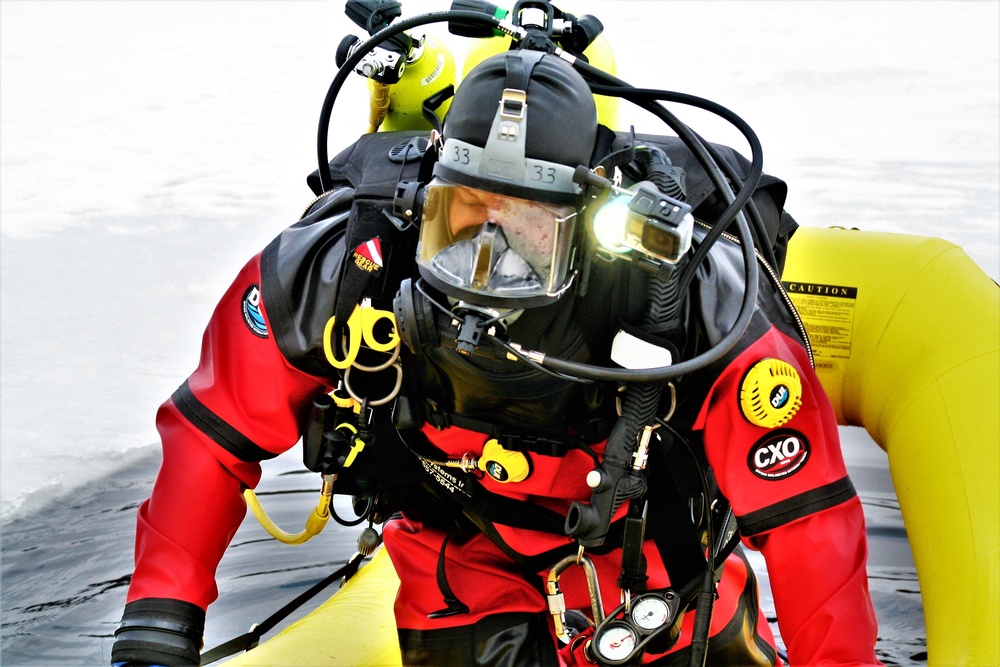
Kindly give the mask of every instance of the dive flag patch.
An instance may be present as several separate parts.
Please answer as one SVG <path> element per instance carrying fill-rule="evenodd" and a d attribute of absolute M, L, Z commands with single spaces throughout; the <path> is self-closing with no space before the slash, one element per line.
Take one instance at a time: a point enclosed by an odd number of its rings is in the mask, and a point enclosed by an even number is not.
<path fill-rule="evenodd" d="M 376 237 L 360 244 L 353 250 L 353 260 L 356 266 L 367 273 L 374 275 L 378 275 L 383 266 L 383 258 L 380 237 Z"/>
<path fill-rule="evenodd" d="M 268 338 L 268 332 L 267 325 L 260 307 L 260 290 L 258 284 L 252 284 L 245 293 L 242 300 L 242 312 L 245 323 L 251 332 L 255 335 L 262 338 Z"/>

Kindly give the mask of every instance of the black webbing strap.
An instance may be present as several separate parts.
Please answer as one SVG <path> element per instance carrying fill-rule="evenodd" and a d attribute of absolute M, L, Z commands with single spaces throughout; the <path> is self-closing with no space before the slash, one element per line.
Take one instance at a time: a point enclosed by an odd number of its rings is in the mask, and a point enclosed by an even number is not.
<path fill-rule="evenodd" d="M 520 91 L 526 92 L 533 69 L 545 54 L 545 52 L 529 50 L 519 50 L 506 53 L 505 65 L 506 69 L 505 88 Z"/>
<path fill-rule="evenodd" d="M 648 486 L 647 497 L 649 504 L 647 534 L 654 542 L 669 576 L 673 588 L 681 592 L 686 590 L 689 584 L 698 584 L 703 578 L 707 564 L 699 533 L 692 522 L 691 510 L 681 486 L 680 477 L 690 479 L 691 474 L 697 474 L 693 462 L 678 454 L 681 447 L 675 443 L 669 431 L 660 428 L 661 445 L 652 449 L 656 476 Z M 707 498 L 702 502 L 711 502 Z"/>
<path fill-rule="evenodd" d="M 446 568 L 446 548 L 453 535 L 449 534 L 443 540 L 437 566 L 436 580 L 446 606 L 442 609 L 429 613 L 428 618 L 437 619 L 455 615 L 469 614 L 469 607 L 458 598 L 448 582 Z"/>
<path fill-rule="evenodd" d="M 346 564 L 295 598 L 259 624 L 254 625 L 249 632 L 234 638 L 207 651 L 201 655 L 201 665 L 208 665 L 221 659 L 253 648 L 257 646 L 262 636 L 272 629 L 280 622 L 303 604 L 334 582 L 342 578 L 348 579 L 356 573 L 365 557 L 358 553 L 353 556 Z"/>
<path fill-rule="evenodd" d="M 454 96 L 455 92 L 455 86 L 450 84 L 441 90 L 425 99 L 422 104 L 422 114 L 424 118 L 439 134 L 443 132 L 442 124 L 436 113 L 437 110 L 445 101 Z"/>
<path fill-rule="evenodd" d="M 565 518 L 561 514 L 540 506 L 491 492 L 470 474 L 455 472 L 437 462 L 447 457 L 431 443 L 423 433 L 413 430 L 399 430 L 400 438 L 411 452 L 419 458 L 428 489 L 438 498 L 455 505 L 464 512 L 489 522 L 519 528 L 563 535 Z"/>

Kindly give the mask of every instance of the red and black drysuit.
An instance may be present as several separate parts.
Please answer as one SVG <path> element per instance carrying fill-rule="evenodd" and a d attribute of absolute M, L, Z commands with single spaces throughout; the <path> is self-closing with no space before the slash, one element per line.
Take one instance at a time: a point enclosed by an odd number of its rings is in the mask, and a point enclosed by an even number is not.
<path fill-rule="evenodd" d="M 591 498 L 585 479 L 595 462 L 585 448 L 559 442 L 559 431 L 583 440 L 596 431 L 590 450 L 601 453 L 598 401 L 572 388 L 547 384 L 497 361 L 461 357 L 451 349 L 437 348 L 407 361 L 407 387 L 420 416 L 406 438 L 421 445 L 409 449 L 383 429 L 372 449 L 395 514 L 384 526 L 385 544 L 402 581 L 395 607 L 404 661 L 426 664 L 493 664 L 574 664 L 580 653 L 557 653 L 540 579 L 550 565 L 532 557 L 573 548 L 558 529 L 532 530 L 532 520 L 565 516 L 571 501 Z M 206 608 L 216 598 L 215 569 L 246 513 L 241 490 L 259 483 L 260 462 L 291 448 L 299 439 L 307 404 L 336 385 L 337 376 L 323 355 L 322 333 L 341 290 L 342 267 L 356 243 L 378 230 L 380 211 L 361 188 L 330 193 L 244 267 L 215 310 L 206 332 L 199 367 L 158 411 L 157 426 L 163 442 L 163 463 L 150 498 L 139 508 L 134 573 L 112 660 L 181 665 L 196 662 Z M 695 449 L 704 453 L 718 488 L 734 509 L 744 546 L 764 552 L 779 622 L 791 664 L 875 664 L 876 622 L 867 586 L 865 519 L 841 457 L 836 421 L 793 320 L 763 273 L 757 311 L 741 343 L 716 365 L 682 380 L 675 423 L 687 429 Z M 773 638 L 756 604 L 756 579 L 739 550 L 729 557 L 722 572 L 710 633 L 709 662 L 774 663 Z M 601 360 L 608 352 L 593 351 L 603 336 L 578 320 L 614 309 L 629 311 L 628 293 L 593 274 L 590 300 L 565 297 L 555 306 L 526 313 L 520 325 L 528 349 L 551 349 L 570 358 Z M 714 342 L 729 329 L 742 298 L 742 260 L 736 247 L 722 239 L 699 271 L 692 307 L 693 337 Z M 774 431 L 752 425 L 741 411 L 738 394 L 746 370 L 765 357 L 791 363 L 803 382 L 802 406 L 789 422 Z M 509 443 L 530 439 L 516 428 L 555 411 L 554 425 L 526 449 L 532 472 L 523 482 L 504 484 L 435 466 L 434 455 L 479 454 L 489 433 Z M 610 538 L 607 547 L 593 553 L 608 610 L 618 605 L 621 553 Z M 649 590 L 668 586 L 670 578 L 655 538 L 655 503 L 645 550 Z M 569 568 L 560 582 L 569 608 L 590 609 L 581 568 Z M 680 639 L 661 664 L 686 663 L 694 613 L 684 617 Z M 387 266 L 412 256 L 412 240 L 392 245 L 381 227 Z M 792 475 L 768 475 L 786 450 L 797 452 Z M 405 270 L 383 276 L 381 307 L 385 308 Z M 467 483 L 491 494 L 458 499 Z M 371 224 L 348 227 L 350 216 L 360 216 Z M 492 508 L 478 518 L 471 507 L 484 507 L 483 497 Z M 424 477 L 410 490 L 413 473 Z M 797 448 L 781 447 L 791 437 Z"/>

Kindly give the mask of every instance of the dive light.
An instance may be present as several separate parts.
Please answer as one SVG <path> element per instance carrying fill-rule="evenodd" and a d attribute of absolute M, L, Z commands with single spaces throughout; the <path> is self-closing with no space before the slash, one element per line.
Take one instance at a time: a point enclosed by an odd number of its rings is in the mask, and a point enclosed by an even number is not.
<path fill-rule="evenodd" d="M 578 168 L 574 180 L 579 184 L 593 186 L 605 192 L 595 198 L 594 211 L 590 216 L 592 232 L 599 248 L 616 255 L 627 255 L 633 250 L 650 259 L 675 264 L 687 253 L 691 246 L 694 221 L 690 205 L 664 194 L 652 183 L 645 181 L 636 184 L 626 190 L 584 168 Z"/>

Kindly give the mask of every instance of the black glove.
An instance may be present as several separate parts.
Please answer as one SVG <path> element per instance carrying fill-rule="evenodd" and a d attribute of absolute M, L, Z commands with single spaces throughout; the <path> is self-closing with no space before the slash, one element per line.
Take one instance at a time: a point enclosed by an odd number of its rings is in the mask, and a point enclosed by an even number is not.
<path fill-rule="evenodd" d="M 199 666 L 205 617 L 205 612 L 199 606 L 183 601 L 165 598 L 147 598 L 126 604 L 121 624 L 115 633 L 115 642 L 112 648 L 111 664 L 122 664 L 134 667 L 149 665 L 168 667 Z"/>

